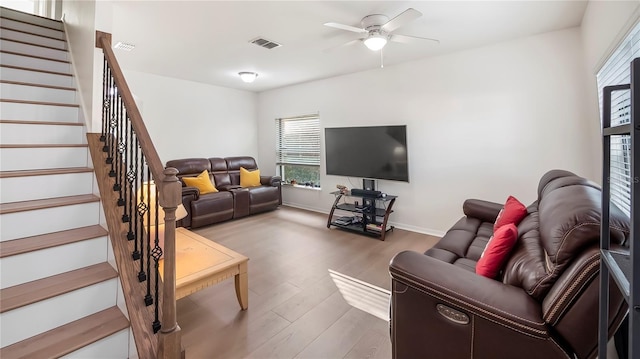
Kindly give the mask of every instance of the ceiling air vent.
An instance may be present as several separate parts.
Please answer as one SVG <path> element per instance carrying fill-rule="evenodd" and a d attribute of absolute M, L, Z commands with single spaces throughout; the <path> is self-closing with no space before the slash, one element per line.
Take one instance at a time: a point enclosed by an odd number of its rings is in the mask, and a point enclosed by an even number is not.
<path fill-rule="evenodd" d="M 259 46 L 267 49 L 271 49 L 276 48 L 282 46 L 281 44 L 271 41 L 261 37 L 252 40 L 249 42 Z"/>

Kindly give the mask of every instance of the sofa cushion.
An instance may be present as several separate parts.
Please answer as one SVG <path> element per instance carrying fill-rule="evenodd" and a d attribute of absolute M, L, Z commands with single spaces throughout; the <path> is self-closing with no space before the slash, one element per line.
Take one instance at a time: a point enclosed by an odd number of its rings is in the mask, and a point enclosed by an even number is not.
<path fill-rule="evenodd" d="M 225 186 L 231 185 L 231 181 L 230 177 L 228 173 L 226 160 L 222 158 L 208 158 L 211 166 L 211 172 L 215 186 L 219 189 L 221 189 Z"/>
<path fill-rule="evenodd" d="M 167 162 L 166 165 L 167 168 L 172 167 L 178 169 L 178 177 L 181 178 L 185 176 L 194 176 L 200 174 L 203 170 L 211 171 L 211 168 L 209 160 L 202 158 L 188 158 L 186 159 L 172 160 Z"/>
<path fill-rule="evenodd" d="M 513 196 L 509 196 L 505 203 L 503 208 L 499 213 L 495 221 L 494 228 L 494 233 L 501 227 L 507 224 L 511 224 L 518 225 L 521 220 L 527 215 L 527 207 L 514 197 Z"/>
<path fill-rule="evenodd" d="M 250 171 L 241 166 L 240 171 L 240 186 L 245 188 L 250 187 L 256 187 L 261 185 L 260 180 L 260 173 L 259 169 L 257 169 Z"/>
<path fill-rule="evenodd" d="M 209 193 L 214 193 L 219 191 L 216 188 L 211 182 L 208 171 L 206 169 L 196 177 L 183 177 L 182 179 L 185 184 L 190 187 L 195 187 L 199 190 L 201 195 Z"/>
<path fill-rule="evenodd" d="M 263 186 L 255 187 L 248 188 L 250 201 L 250 213 L 252 214 L 274 209 L 278 207 L 280 199 L 280 191 L 279 187 Z"/>
<path fill-rule="evenodd" d="M 199 200 L 191 202 L 192 222 L 192 227 L 199 227 L 210 224 L 215 223 L 233 218 L 233 197 L 231 193 L 223 191 L 223 192 L 210 193 L 205 195 L 200 196 Z"/>
<path fill-rule="evenodd" d="M 489 278 L 495 278 L 506 261 L 508 256 L 515 244 L 517 239 L 518 233 L 516 226 L 511 222 L 500 227 L 489 240 L 486 247 L 476 265 L 475 269 L 476 273 Z"/>
<path fill-rule="evenodd" d="M 240 168 L 242 167 L 248 170 L 253 170 L 258 168 L 255 160 L 253 157 L 245 156 L 241 156 L 239 157 L 226 157 L 225 160 L 227 164 L 228 171 L 230 179 L 230 184 L 236 185 L 240 185 Z"/>
<path fill-rule="evenodd" d="M 493 233 L 493 223 L 488 222 L 484 222 L 476 218 L 468 217 L 463 217 L 443 236 L 441 240 L 424 253 L 427 255 L 464 268 L 470 271 L 475 271 L 475 263 L 480 257 L 489 239 Z"/>

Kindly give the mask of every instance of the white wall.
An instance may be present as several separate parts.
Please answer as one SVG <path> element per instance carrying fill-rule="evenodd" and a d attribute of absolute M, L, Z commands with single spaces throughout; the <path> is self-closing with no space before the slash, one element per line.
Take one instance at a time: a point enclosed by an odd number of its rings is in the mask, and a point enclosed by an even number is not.
<path fill-rule="evenodd" d="M 590 157 L 589 126 L 584 120 L 587 107 L 581 36 L 578 27 L 429 59 L 264 92 L 259 95 L 259 146 L 262 169 L 268 163 L 275 164 L 275 142 L 274 119 L 278 117 L 319 112 L 322 127 L 398 124 L 407 124 L 410 183 L 379 181 L 377 186 L 384 192 L 399 196 L 391 220 L 400 227 L 428 233 L 442 233 L 462 215 L 461 206 L 466 197 L 504 202 L 508 195 L 514 195 L 527 204 L 535 200 L 538 180 L 547 170 L 561 168 L 592 178 L 600 165 Z M 327 212 L 334 198 L 328 192 L 335 190 L 335 184 L 360 187 L 361 179 L 326 176 L 323 157 L 321 171 L 322 192 L 289 187 L 284 189 L 284 202 L 297 206 Z"/>
<path fill-rule="evenodd" d="M 258 99 L 255 93 L 133 71 L 124 70 L 124 74 L 131 90 L 137 99 L 143 119 L 163 163 L 173 159 L 196 157 L 254 156 L 260 167 L 263 167 L 258 156 L 257 139 L 258 133 L 256 104 Z"/>
<path fill-rule="evenodd" d="M 83 116 L 88 126 L 88 132 L 92 132 L 92 111 L 94 91 L 94 63 L 95 41 L 95 11 L 96 5 L 94 1 L 63 1 L 62 6 L 63 18 L 71 60 L 73 64 L 73 68 L 78 94 Z"/>

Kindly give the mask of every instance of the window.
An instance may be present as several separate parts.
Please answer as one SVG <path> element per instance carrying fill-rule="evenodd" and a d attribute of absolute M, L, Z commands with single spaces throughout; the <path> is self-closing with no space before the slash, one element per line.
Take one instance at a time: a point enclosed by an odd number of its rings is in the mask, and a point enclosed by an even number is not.
<path fill-rule="evenodd" d="M 294 180 L 297 184 L 313 187 L 320 187 L 320 124 L 318 115 L 308 115 L 296 117 L 276 119 L 277 144 L 276 151 L 278 173 L 286 183 L 292 183 Z"/>
<path fill-rule="evenodd" d="M 601 116 L 603 111 L 602 104 L 603 93 L 602 89 L 606 86 L 630 83 L 630 62 L 635 58 L 640 56 L 640 23 L 635 26 L 631 32 L 614 52 L 597 74 Z M 630 195 L 631 183 L 630 160 L 630 134 L 620 136 L 611 136 L 611 146 L 610 150 L 611 158 L 610 180 L 611 186 L 611 201 L 630 217 Z M 611 127 L 630 123 L 630 111 L 631 107 L 630 90 L 612 92 L 611 107 Z"/>

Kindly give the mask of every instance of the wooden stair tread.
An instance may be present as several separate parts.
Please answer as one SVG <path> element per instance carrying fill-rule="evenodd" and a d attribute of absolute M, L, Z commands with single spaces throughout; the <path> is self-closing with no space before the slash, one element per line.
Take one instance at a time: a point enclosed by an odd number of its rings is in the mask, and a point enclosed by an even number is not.
<path fill-rule="evenodd" d="M 51 125 L 74 126 L 84 126 L 84 123 L 78 122 L 67 122 L 45 121 L 39 121 L 19 120 L 0 120 L 0 123 L 11 124 L 37 125 Z"/>
<path fill-rule="evenodd" d="M 54 102 L 32 101 L 26 100 L 4 99 L 0 99 L 0 103 L 1 102 L 21 103 L 26 104 L 42 105 L 59 106 L 70 107 L 74 107 L 78 108 L 79 106 L 78 104 L 60 103 Z"/>
<path fill-rule="evenodd" d="M 117 273 L 109 263 L 105 262 L 97 264 L 37 280 L 14 286 L 0 290 L 0 296 L 2 300 L 0 303 L 0 313 L 2 313 L 50 298 L 82 288 L 117 277 Z"/>
<path fill-rule="evenodd" d="M 1 64 L 0 63 L 0 67 L 12 68 L 13 69 L 28 71 L 38 72 L 50 74 L 57 75 L 72 77 L 73 75 L 69 73 L 65 73 L 38 69 L 24 67 L 11 65 Z"/>
<path fill-rule="evenodd" d="M 17 19 L 10 18 L 5 16 L 0 16 L 0 19 L 4 19 L 22 23 L 34 26 L 45 28 L 51 30 L 62 32 L 64 32 L 63 30 L 50 27 L 39 24 L 36 24 L 21 20 Z M 52 20 L 59 23 L 62 21 L 47 18 L 48 20 Z M 31 14 L 27 14 L 39 17 L 41 17 L 36 15 Z"/>
<path fill-rule="evenodd" d="M 41 34 L 35 33 L 28 31 L 17 29 L 0 25 L 0 29 L 3 30 L 7 30 L 17 32 L 34 36 L 36 36 L 48 39 L 55 40 L 63 42 L 67 42 L 63 39 L 61 39 L 54 37 Z"/>
<path fill-rule="evenodd" d="M 78 147 L 88 147 L 88 144 L 2 144 L 0 148 L 53 148 Z"/>
<path fill-rule="evenodd" d="M 104 228 L 99 225 L 83 227 L 68 230 L 50 233 L 35 236 L 0 242 L 0 258 L 8 257 L 15 255 L 39 250 L 81 241 L 96 238 L 109 234 Z"/>
<path fill-rule="evenodd" d="M 70 64 L 70 61 L 66 60 L 55 59 L 46 57 L 29 54 L 16 52 L 3 50 L 0 50 L 0 53 L 2 53 L 20 56 L 33 58 L 45 60 L 49 61 L 53 61 L 63 63 Z"/>
<path fill-rule="evenodd" d="M 76 173 L 93 172 L 93 169 L 88 167 L 71 167 L 69 168 L 41 169 L 35 170 L 27 170 L 5 171 L 0 171 L 0 178 L 22 177 L 33 176 L 47 175 L 66 174 Z"/>
<path fill-rule="evenodd" d="M 45 48 L 53 50 L 57 50 L 61 51 L 68 52 L 68 50 L 64 49 L 57 48 L 55 47 L 37 44 L 29 42 L 12 39 L 1 37 L 0 36 L 0 40 L 10 41 L 23 44 Z"/>
<path fill-rule="evenodd" d="M 25 340 L 0 349 L 0 357 L 5 358 L 28 358 L 32 359 L 49 358 L 55 358 L 63 356 L 106 337 L 125 329 L 129 326 L 129 322 L 119 309 L 115 306 L 59 327 Z"/>
<path fill-rule="evenodd" d="M 24 82 L 16 81 L 0 80 L 0 83 L 10 84 L 24 86 L 38 87 L 45 88 L 61 90 L 72 91 L 76 91 L 76 89 L 71 87 L 66 87 L 49 85 L 33 83 Z"/>
<path fill-rule="evenodd" d="M 0 6 L 5 13 L 12 13 L 10 12 L 17 13 L 23 15 L 28 15 L 29 17 L 46 20 L 47 22 L 52 23 L 56 23 L 56 25 L 60 24 L 63 22 L 60 20 L 54 19 L 34 14 L 22 12 L 22 11 L 9 8 Z M 14 18 L 8 17 L 6 15 L 1 17 L 6 18 L 11 20 L 15 20 Z M 38 25 L 30 22 L 26 22 L 26 23 L 34 25 Z M 39 26 L 50 28 L 48 26 L 40 25 Z M 21 21 L 24 22 L 26 21 Z M 51 28 L 54 29 L 56 28 Z"/>
<path fill-rule="evenodd" d="M 0 204 L 0 214 L 4 214 L 41 209 L 72 205 L 85 203 L 96 202 L 100 200 L 100 198 L 92 194 L 84 194 L 86 195 L 81 195 L 61 197 L 17 202 L 13 202 Z"/>

